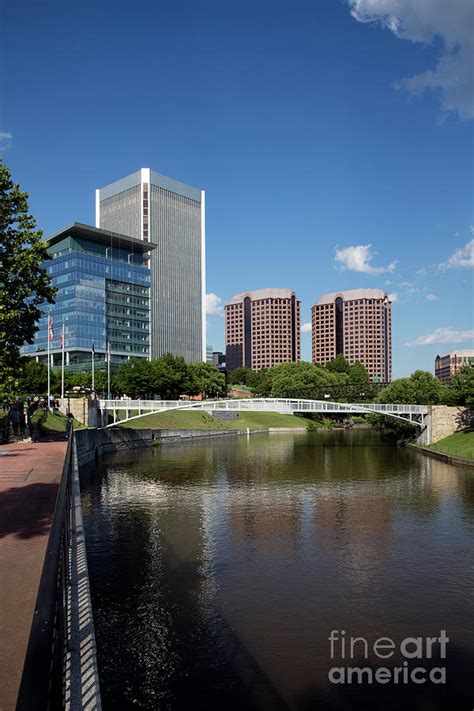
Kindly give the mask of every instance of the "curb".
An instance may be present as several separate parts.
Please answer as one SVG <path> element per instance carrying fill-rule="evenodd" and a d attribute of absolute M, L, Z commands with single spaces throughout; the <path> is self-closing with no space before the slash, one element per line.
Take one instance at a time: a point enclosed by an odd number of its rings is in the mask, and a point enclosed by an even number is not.
<path fill-rule="evenodd" d="M 407 443 L 407 447 L 411 449 L 427 455 L 431 457 L 450 464 L 460 465 L 469 467 L 474 468 L 474 460 L 469 460 L 449 455 L 433 450 L 410 443 Z"/>

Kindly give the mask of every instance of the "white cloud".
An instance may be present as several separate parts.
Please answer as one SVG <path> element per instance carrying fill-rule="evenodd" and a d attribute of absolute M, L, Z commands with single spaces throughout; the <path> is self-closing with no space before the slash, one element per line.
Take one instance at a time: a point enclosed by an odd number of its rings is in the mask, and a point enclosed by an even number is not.
<path fill-rule="evenodd" d="M 397 292 L 393 292 L 393 293 L 388 294 L 388 297 L 391 302 L 394 303 L 398 300 L 398 296 Z"/>
<path fill-rule="evenodd" d="M 210 294 L 206 294 L 206 300 L 205 304 L 206 308 L 206 314 L 210 316 L 218 316 L 222 317 L 224 314 L 224 309 L 223 302 L 222 298 L 213 293 L 208 293 Z"/>
<path fill-rule="evenodd" d="M 311 322 L 309 322 L 301 325 L 301 333 L 311 333 L 312 329 L 312 325 Z"/>
<path fill-rule="evenodd" d="M 360 22 L 369 23 L 379 23 L 384 28 L 388 29 L 398 37 L 415 43 L 432 44 L 436 39 L 440 44 L 440 52 L 436 66 L 424 72 L 401 80 L 396 84 L 396 88 L 404 89 L 414 94 L 420 94 L 426 90 L 434 90 L 440 94 L 441 109 L 443 113 L 456 112 L 461 119 L 474 118 L 474 73 L 472 69 L 474 58 L 474 3 L 470 0 L 347 0 L 353 17 Z"/>
<path fill-rule="evenodd" d="M 12 138 L 12 134 L 9 132 L 0 132 L 0 150 L 5 150 L 10 147 Z"/>
<path fill-rule="evenodd" d="M 426 295 L 425 293 L 425 298 L 430 301 L 433 301 L 438 299 L 438 297 L 436 294 L 432 293 L 427 293 Z"/>
<path fill-rule="evenodd" d="M 446 343 L 455 344 L 474 340 L 474 330 L 470 330 L 460 331 L 449 327 L 447 328 L 439 328 L 432 332 L 418 338 L 413 341 L 405 343 L 405 346 L 412 347 Z"/>
<path fill-rule="evenodd" d="M 357 245 L 339 249 L 336 248 L 335 260 L 339 264 L 341 269 L 345 269 L 370 274 L 379 274 L 387 272 L 394 272 L 397 263 L 395 260 L 386 266 L 376 267 L 371 264 L 374 255 L 371 250 L 371 245 Z"/>
<path fill-rule="evenodd" d="M 448 261 L 439 265 L 439 269 L 456 268 L 461 267 L 474 268 L 474 239 L 471 239 L 464 247 L 456 249 L 453 254 L 449 257 Z"/>

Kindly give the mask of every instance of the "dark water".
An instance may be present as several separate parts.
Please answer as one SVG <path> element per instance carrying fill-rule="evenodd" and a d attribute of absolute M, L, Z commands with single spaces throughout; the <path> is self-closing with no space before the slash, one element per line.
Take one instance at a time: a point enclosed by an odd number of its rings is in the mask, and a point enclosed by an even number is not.
<path fill-rule="evenodd" d="M 242 709 L 472 709 L 474 705 L 474 471 L 452 466 L 382 443 L 373 433 L 358 431 L 238 437 L 114 455 L 95 471 L 84 473 L 83 502 L 104 709 L 204 709 L 208 711 Z M 334 684 L 327 679 L 331 667 L 404 667 L 445 668 L 448 683 L 393 683 Z M 398 648 L 386 661 L 365 652 L 365 642 L 356 643 L 352 660 L 341 659 L 341 647 L 335 646 L 332 661 L 328 636 L 337 629 L 339 637 L 363 637 L 370 646 L 380 637 L 389 637 Z M 406 637 L 438 637 L 443 629 L 449 638 L 444 659 L 439 644 L 432 645 L 432 657 L 405 661 L 397 645 Z"/>

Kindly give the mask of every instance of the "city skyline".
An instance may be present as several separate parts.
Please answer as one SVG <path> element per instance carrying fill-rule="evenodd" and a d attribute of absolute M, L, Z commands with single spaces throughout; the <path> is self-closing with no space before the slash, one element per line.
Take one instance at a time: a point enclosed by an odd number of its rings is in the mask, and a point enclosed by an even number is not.
<path fill-rule="evenodd" d="M 237 292 L 281 284 L 295 290 L 302 303 L 302 359 L 311 359 L 310 308 L 322 293 L 355 288 L 381 288 L 393 297 L 393 378 L 421 368 L 431 371 L 437 353 L 472 347 L 472 274 L 474 242 L 472 206 L 472 88 L 471 83 L 468 4 L 460 1 L 450 8 L 449 21 L 436 5 L 424 7 L 423 23 L 404 0 L 393 10 L 396 22 L 382 11 L 383 2 L 345 2 L 298 3 L 290 9 L 280 2 L 230 9 L 208 1 L 196 12 L 189 6 L 149 7 L 146 25 L 132 21 L 120 2 L 111 14 L 98 7 L 73 7 L 66 18 L 55 0 L 46 6 L 29 6 L 29 23 L 22 22 L 22 8 L 11 5 L 4 10 L 6 68 L 0 124 L 2 152 L 16 182 L 30 193 L 30 207 L 46 237 L 72 220 L 94 225 L 93 190 L 149 164 L 164 174 L 204 188 L 207 194 L 207 241 L 208 345 L 224 350 L 223 305 Z M 81 63 L 70 56 L 70 27 L 81 50 Z M 459 79 L 455 96 L 441 67 Z M 170 28 L 180 26 L 179 52 Z M 128 51 L 115 38 L 126 38 Z M 145 116 L 135 109 L 146 105 Z M 32 131 L 31 106 L 36 120 Z"/>

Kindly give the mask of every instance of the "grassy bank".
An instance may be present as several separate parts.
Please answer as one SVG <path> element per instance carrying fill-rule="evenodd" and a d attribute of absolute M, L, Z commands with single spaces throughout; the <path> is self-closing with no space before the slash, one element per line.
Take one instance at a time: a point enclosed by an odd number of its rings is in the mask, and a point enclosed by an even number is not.
<path fill-rule="evenodd" d="M 123 427 L 161 429 L 237 429 L 241 430 L 280 427 L 308 427 L 309 421 L 295 416 L 269 412 L 246 412 L 238 413 L 237 419 L 224 421 L 213 417 L 208 413 L 200 411 L 171 411 L 152 414 L 124 423 Z"/>
<path fill-rule="evenodd" d="M 32 419 L 33 427 L 46 434 L 54 434 L 65 433 L 66 423 L 66 416 L 60 413 L 54 413 L 44 410 L 38 410 L 33 414 Z M 78 421 L 74 419 L 74 429 L 82 429 L 84 426 Z"/>
<path fill-rule="evenodd" d="M 428 446 L 427 448 L 444 454 L 469 460 L 474 460 L 474 429 L 470 429 L 455 433 L 445 438 L 434 444 Z"/>

